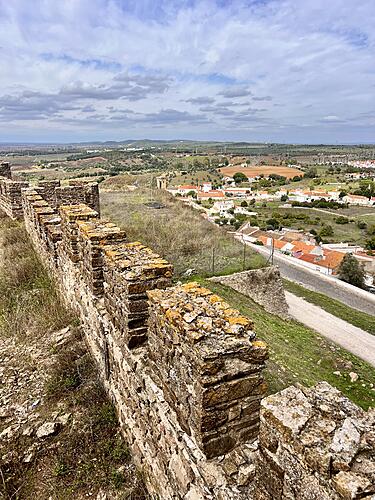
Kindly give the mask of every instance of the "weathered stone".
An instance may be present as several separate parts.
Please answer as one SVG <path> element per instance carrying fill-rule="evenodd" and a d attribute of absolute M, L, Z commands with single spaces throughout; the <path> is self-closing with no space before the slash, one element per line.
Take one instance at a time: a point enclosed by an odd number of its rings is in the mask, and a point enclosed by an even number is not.
<path fill-rule="evenodd" d="M 346 418 L 343 423 L 342 427 L 336 430 L 330 448 L 333 454 L 333 467 L 337 470 L 350 470 L 350 465 L 359 448 L 361 436 L 354 422 L 351 418 Z"/>
<path fill-rule="evenodd" d="M 313 408 L 302 391 L 294 387 L 289 387 L 278 394 L 267 398 L 262 403 L 262 412 L 266 419 L 269 415 L 273 419 L 277 427 L 283 432 L 285 432 L 291 435 L 296 434 L 305 426 L 312 414 Z"/>
<path fill-rule="evenodd" d="M 362 494 L 371 486 L 371 482 L 366 477 L 351 473 L 352 472 L 340 471 L 333 479 L 333 485 L 335 489 L 340 495 L 344 500 L 349 500 L 357 498 L 357 494 Z M 371 492 L 374 493 L 374 490 Z"/>
<path fill-rule="evenodd" d="M 44 424 L 37 429 L 36 434 L 38 438 L 43 438 L 56 434 L 58 431 L 60 426 L 58 422 L 45 422 Z"/>
<path fill-rule="evenodd" d="M 284 318 L 289 318 L 288 310 L 288 306 L 286 301 L 285 294 L 279 270 L 277 266 L 270 266 L 265 268 L 245 271 L 236 273 L 226 276 L 221 276 L 210 278 L 210 280 L 226 285 L 243 294 L 250 297 L 253 300 L 264 307 L 266 311 Z"/>

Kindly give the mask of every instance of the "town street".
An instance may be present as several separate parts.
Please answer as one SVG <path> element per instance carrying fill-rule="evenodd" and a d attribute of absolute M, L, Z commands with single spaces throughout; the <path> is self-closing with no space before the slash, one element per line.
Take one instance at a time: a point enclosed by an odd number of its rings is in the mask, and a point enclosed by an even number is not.
<path fill-rule="evenodd" d="M 289 312 L 296 320 L 313 329 L 319 333 L 370 364 L 375 368 L 375 336 L 356 327 L 342 320 L 318 307 L 291 293 L 286 291 L 286 298 L 289 308 Z"/>
<path fill-rule="evenodd" d="M 324 275 L 318 271 L 315 271 L 303 266 L 298 260 L 290 256 L 287 256 L 275 251 L 273 258 L 273 263 L 279 266 L 282 277 L 301 284 L 303 286 L 314 291 L 322 293 L 351 307 L 369 314 L 375 315 L 375 295 L 343 282 L 333 277 Z M 244 242 L 249 246 L 267 258 L 270 256 L 270 248 L 264 247 L 247 242 Z M 243 243 L 242 237 L 238 235 L 236 238 Z"/>

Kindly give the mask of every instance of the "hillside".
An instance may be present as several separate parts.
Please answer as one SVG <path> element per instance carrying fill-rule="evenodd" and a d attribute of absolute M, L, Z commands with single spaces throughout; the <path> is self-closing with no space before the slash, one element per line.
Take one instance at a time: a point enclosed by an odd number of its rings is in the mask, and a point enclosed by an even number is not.
<path fill-rule="evenodd" d="M 125 498 L 142 499 L 146 496 L 141 477 L 132 463 L 129 451 L 119 432 L 119 426 L 114 408 L 107 398 L 99 380 L 96 368 L 87 351 L 76 317 L 63 306 L 58 293 L 32 248 L 22 225 L 0 217 L 0 377 L 1 385 L 0 410 L 0 474 L 0 498 L 5 500 L 39 498 L 68 499 L 81 499 L 98 495 L 102 498 Z"/>

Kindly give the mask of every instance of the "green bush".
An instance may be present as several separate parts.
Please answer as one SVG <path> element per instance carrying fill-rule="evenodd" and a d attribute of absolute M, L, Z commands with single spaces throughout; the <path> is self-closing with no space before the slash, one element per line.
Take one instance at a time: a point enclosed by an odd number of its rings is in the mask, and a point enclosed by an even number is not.
<path fill-rule="evenodd" d="M 347 224 L 349 223 L 349 219 L 347 217 L 343 216 L 337 216 L 339 217 L 335 218 L 335 223 L 338 224 Z"/>

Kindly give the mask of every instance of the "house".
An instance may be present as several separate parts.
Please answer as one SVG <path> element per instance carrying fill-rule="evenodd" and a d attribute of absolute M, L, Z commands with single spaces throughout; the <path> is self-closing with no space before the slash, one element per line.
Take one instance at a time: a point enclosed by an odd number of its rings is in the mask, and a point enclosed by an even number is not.
<path fill-rule="evenodd" d="M 197 193 L 197 199 L 200 200 L 216 199 L 220 199 L 225 198 L 225 195 L 223 191 L 213 190 L 205 192 L 199 191 Z"/>
<path fill-rule="evenodd" d="M 202 186 L 201 190 L 206 193 L 206 192 L 210 192 L 212 189 L 212 184 L 210 183 L 203 183 Z"/>
<path fill-rule="evenodd" d="M 346 204 L 347 203 L 354 205 L 359 205 L 368 206 L 372 204 L 370 200 L 367 197 L 358 195 L 349 194 L 345 196 L 344 195 L 343 200 Z"/>
<path fill-rule="evenodd" d="M 224 200 L 215 202 L 210 210 L 211 215 L 212 214 L 219 214 L 221 218 L 222 217 L 227 217 L 230 215 L 232 218 L 232 214 L 228 214 L 228 210 L 234 208 L 234 202 L 231 200 Z"/>
<path fill-rule="evenodd" d="M 199 187 L 194 185 L 181 185 L 177 187 L 176 192 L 181 195 L 185 195 L 189 192 L 192 191 L 197 192 L 199 191 Z"/>
<path fill-rule="evenodd" d="M 303 261 L 306 266 L 323 273 L 324 274 L 329 275 L 336 274 L 339 266 L 341 262 L 345 255 L 344 253 L 336 251 L 324 250 L 322 255 L 316 255 L 312 253 L 307 254 L 303 253 L 297 257 L 299 261 Z"/>

